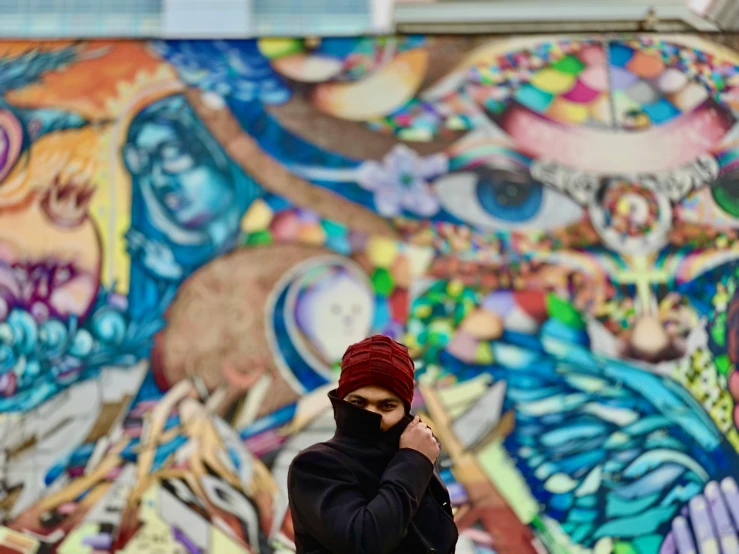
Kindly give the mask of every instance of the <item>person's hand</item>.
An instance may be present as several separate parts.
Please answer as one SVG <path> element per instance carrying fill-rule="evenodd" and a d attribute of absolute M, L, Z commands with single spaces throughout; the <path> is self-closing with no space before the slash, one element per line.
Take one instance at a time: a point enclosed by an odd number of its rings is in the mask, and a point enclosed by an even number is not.
<path fill-rule="evenodd" d="M 417 415 L 407 427 L 400 438 L 399 446 L 401 449 L 406 448 L 416 450 L 428 458 L 432 463 L 435 463 L 440 453 L 439 445 L 430 428 L 424 424 Z"/>

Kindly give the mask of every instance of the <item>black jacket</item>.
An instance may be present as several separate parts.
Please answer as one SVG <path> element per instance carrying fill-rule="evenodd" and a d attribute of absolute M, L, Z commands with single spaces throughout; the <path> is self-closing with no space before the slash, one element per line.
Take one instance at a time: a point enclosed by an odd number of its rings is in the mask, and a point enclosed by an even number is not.
<path fill-rule="evenodd" d="M 336 435 L 327 442 L 315 445 L 301 452 L 292 462 L 288 478 L 288 492 L 298 554 L 453 554 L 459 533 L 454 522 L 448 492 L 432 463 L 423 455 L 415 450 L 398 448 L 400 435 L 411 420 L 409 416 L 387 432 L 380 430 L 381 417 L 342 400 L 333 391 L 330 395 L 337 425 Z"/>

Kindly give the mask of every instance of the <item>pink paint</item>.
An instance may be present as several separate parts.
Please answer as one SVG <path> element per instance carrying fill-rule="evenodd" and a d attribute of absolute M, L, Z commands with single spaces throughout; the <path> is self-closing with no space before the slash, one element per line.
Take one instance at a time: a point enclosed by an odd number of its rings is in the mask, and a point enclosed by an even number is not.
<path fill-rule="evenodd" d="M 245 440 L 245 445 L 250 452 L 259 457 L 266 455 L 276 450 L 282 446 L 287 439 L 287 437 L 280 436 L 275 430 L 268 430 L 263 433 L 256 435 Z"/>
<path fill-rule="evenodd" d="M 462 331 L 458 331 L 447 345 L 446 350 L 455 357 L 467 363 L 474 363 L 475 359 L 475 355 L 478 343 L 476 339 Z"/>
<path fill-rule="evenodd" d="M 605 66 L 592 66 L 588 68 L 581 74 L 580 79 L 587 87 L 596 91 L 604 91 L 608 89 L 609 83 L 607 70 Z"/>
<path fill-rule="evenodd" d="M 64 515 L 70 515 L 74 513 L 77 509 L 77 505 L 73 502 L 69 502 L 61 505 L 57 508 L 57 513 Z"/>
<path fill-rule="evenodd" d="M 492 538 L 490 536 L 487 532 L 479 529 L 471 528 L 467 528 L 462 533 L 469 538 L 476 544 L 482 546 L 492 546 L 493 544 Z"/>
<path fill-rule="evenodd" d="M 277 214 L 273 219 L 271 223 L 270 228 L 274 238 L 279 241 L 282 240 L 287 241 L 291 240 L 297 235 L 299 227 L 300 221 L 297 215 L 292 211 L 288 211 Z"/>
<path fill-rule="evenodd" d="M 109 471 L 105 476 L 106 480 L 111 481 L 112 481 L 118 478 L 122 471 L 122 467 L 121 466 L 117 466 Z"/>
<path fill-rule="evenodd" d="M 596 90 L 588 86 L 579 80 L 571 90 L 563 96 L 566 100 L 581 104 L 589 103 L 599 96 L 600 93 Z"/>
<path fill-rule="evenodd" d="M 569 167 L 603 174 L 628 172 L 651 173 L 672 169 L 686 164 L 713 149 L 731 128 L 734 122 L 732 117 L 712 102 L 707 102 L 693 113 L 688 114 L 669 124 L 642 132 L 616 133 L 612 131 L 585 127 L 566 127 L 549 121 L 519 106 L 512 106 L 502 118 L 501 125 L 522 151 L 534 157 L 546 159 Z"/>
<path fill-rule="evenodd" d="M 140 401 L 131 412 L 131 416 L 137 417 L 143 415 L 148 412 L 152 410 L 157 405 L 157 401 Z"/>
<path fill-rule="evenodd" d="M 728 380 L 728 388 L 730 393 L 732 397 L 735 401 L 739 401 L 739 371 L 733 370 Z"/>
<path fill-rule="evenodd" d="M 123 432 L 124 436 L 133 438 L 140 437 L 143 431 L 143 426 L 132 426 L 125 428 Z"/>
<path fill-rule="evenodd" d="M 584 48 L 579 52 L 578 57 L 587 65 L 592 66 L 596 66 L 600 65 L 605 67 L 606 63 L 606 57 L 604 49 L 601 45 L 592 45 Z"/>
<path fill-rule="evenodd" d="M 414 390 L 414 395 L 413 399 L 411 403 L 411 410 L 414 411 L 424 406 L 425 402 L 422 395 L 418 389 Z"/>

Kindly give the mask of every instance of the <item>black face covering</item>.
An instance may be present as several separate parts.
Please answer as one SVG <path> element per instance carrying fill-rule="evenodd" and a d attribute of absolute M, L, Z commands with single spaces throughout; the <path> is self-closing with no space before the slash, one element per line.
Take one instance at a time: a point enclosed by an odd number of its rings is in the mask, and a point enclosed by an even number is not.
<path fill-rule="evenodd" d="M 407 414 L 394 426 L 386 431 L 382 431 L 381 424 L 382 416 L 354 405 L 338 397 L 335 390 L 328 394 L 334 408 L 334 416 L 337 427 L 337 437 L 359 441 L 363 441 L 390 446 L 398 447 L 400 437 L 407 426 L 413 419 L 412 414 Z"/>

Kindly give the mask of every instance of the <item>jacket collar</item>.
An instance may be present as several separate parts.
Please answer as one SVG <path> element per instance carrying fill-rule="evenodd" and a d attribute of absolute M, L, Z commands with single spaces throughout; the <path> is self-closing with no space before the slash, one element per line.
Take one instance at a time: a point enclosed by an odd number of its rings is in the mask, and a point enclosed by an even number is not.
<path fill-rule="evenodd" d="M 336 390 L 332 390 L 328 395 L 333 407 L 336 424 L 336 438 L 375 443 L 379 445 L 393 446 L 397 448 L 401 434 L 412 420 L 412 415 L 406 414 L 401 421 L 390 429 L 383 432 L 381 428 L 382 417 L 378 414 L 365 410 L 338 397 Z"/>

